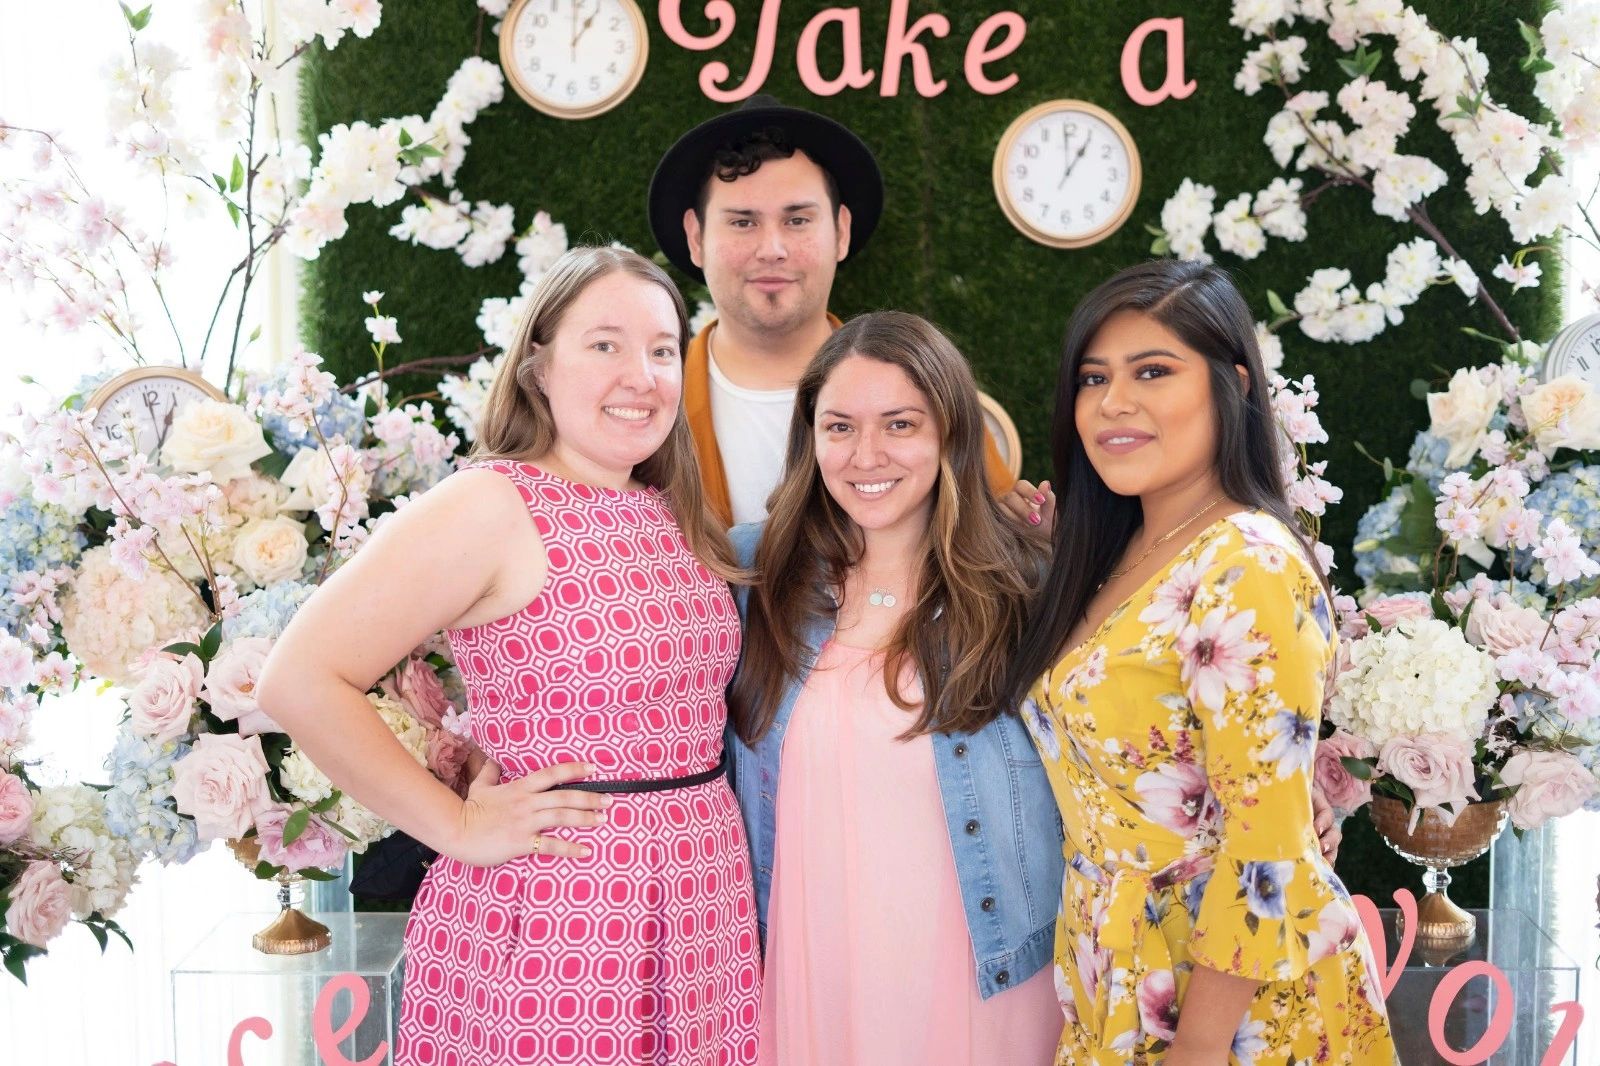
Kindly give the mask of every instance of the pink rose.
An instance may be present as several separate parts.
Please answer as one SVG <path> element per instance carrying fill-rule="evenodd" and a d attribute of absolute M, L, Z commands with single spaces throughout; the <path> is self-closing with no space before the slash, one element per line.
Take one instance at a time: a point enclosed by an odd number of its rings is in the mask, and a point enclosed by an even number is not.
<path fill-rule="evenodd" d="M 271 863 L 296 871 L 313 868 L 329 869 L 341 865 L 348 849 L 344 838 L 315 815 L 311 816 L 304 831 L 287 847 L 283 844 L 283 828 L 292 812 L 289 807 L 274 805 L 255 818 L 261 858 Z"/>
<path fill-rule="evenodd" d="M 71 916 L 70 889 L 55 863 L 44 861 L 31 861 L 9 891 L 10 900 L 7 912 L 7 927 L 12 936 L 41 949 L 65 928 Z"/>
<path fill-rule="evenodd" d="M 1568 753 L 1524 750 L 1512 755 L 1505 764 L 1500 775 L 1505 785 L 1518 788 L 1509 803 L 1509 812 L 1514 825 L 1523 830 L 1536 829 L 1549 819 L 1570 814 L 1600 793 L 1600 781 L 1573 756 Z"/>
<path fill-rule="evenodd" d="M 451 706 L 436 672 L 424 659 L 408 658 L 392 674 L 385 678 L 382 687 L 385 694 L 404 703 L 413 716 L 430 727 L 439 727 L 444 714 Z"/>
<path fill-rule="evenodd" d="M 237 720 L 239 735 L 246 736 L 269 732 L 283 732 L 282 728 L 259 707 L 255 692 L 262 666 L 274 642 L 268 637 L 250 637 L 232 641 L 212 663 L 205 680 L 205 695 L 213 713 L 225 721 Z"/>
<path fill-rule="evenodd" d="M 1409 829 L 1414 830 L 1423 808 L 1435 808 L 1448 825 L 1452 823 L 1469 800 L 1479 798 L 1473 784 L 1475 774 L 1472 762 L 1472 746 L 1461 738 L 1447 733 L 1425 733 L 1414 736 L 1398 735 L 1385 743 L 1379 754 L 1377 769 L 1409 787 L 1415 798 Z"/>
<path fill-rule="evenodd" d="M 197 737 L 190 752 L 174 764 L 172 792 L 179 812 L 194 818 L 200 841 L 238 838 L 251 827 L 253 814 L 269 805 L 266 781 L 268 769 L 259 737 L 243 738 L 235 734 L 207 734 Z"/>
<path fill-rule="evenodd" d="M 134 732 L 163 742 L 178 739 L 187 732 L 204 678 L 203 664 L 194 654 L 187 654 L 181 661 L 166 655 L 152 662 L 129 697 L 130 723 Z"/>
<path fill-rule="evenodd" d="M 1492 600 L 1480 599 L 1471 607 L 1464 634 L 1468 642 L 1482 647 L 1497 658 L 1519 647 L 1539 647 L 1548 629 L 1548 622 L 1538 611 L 1515 603 L 1508 594 L 1500 594 Z"/>
<path fill-rule="evenodd" d="M 30 829 L 34 806 L 30 793 L 20 778 L 0 769 L 0 846 L 12 843 L 27 834 Z"/>
<path fill-rule="evenodd" d="M 1318 742 L 1314 762 L 1314 784 L 1338 816 L 1345 817 L 1371 801 L 1371 782 L 1354 777 L 1341 762 L 1341 757 L 1368 758 L 1377 755 L 1377 749 L 1370 741 L 1342 730 L 1336 730 L 1332 736 Z"/>
<path fill-rule="evenodd" d="M 1393 595 L 1377 597 L 1362 606 L 1363 613 L 1372 616 L 1382 628 L 1388 629 L 1401 620 L 1415 618 L 1425 619 L 1434 617 L 1433 607 L 1425 593 L 1403 593 Z"/>
<path fill-rule="evenodd" d="M 448 786 L 459 793 L 464 791 L 463 773 L 471 748 L 470 739 L 451 732 L 446 729 L 428 729 L 426 754 L 427 766 L 432 773 Z"/>

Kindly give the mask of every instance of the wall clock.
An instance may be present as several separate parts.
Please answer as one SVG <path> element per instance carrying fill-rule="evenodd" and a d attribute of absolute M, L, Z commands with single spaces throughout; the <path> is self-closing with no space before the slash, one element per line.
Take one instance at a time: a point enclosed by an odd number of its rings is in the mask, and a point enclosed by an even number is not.
<path fill-rule="evenodd" d="M 98 410 L 92 425 L 103 440 L 119 442 L 126 440 L 122 424 L 124 406 L 133 417 L 135 436 L 133 446 L 138 453 L 152 457 L 164 442 L 179 409 L 197 400 L 227 400 L 223 393 L 193 371 L 171 366 L 147 366 L 126 372 L 105 383 L 91 396 L 85 406 Z"/>
<path fill-rule="evenodd" d="M 1560 331 L 1547 347 L 1542 370 L 1543 380 L 1548 381 L 1564 375 L 1575 375 L 1588 382 L 1596 392 L 1600 394 L 1600 313 L 1575 320 Z"/>
<path fill-rule="evenodd" d="M 536 110 L 561 119 L 582 119 L 597 116 L 620 104 L 642 79 L 648 56 L 648 38 L 645 20 L 636 0 L 516 0 L 505 16 L 500 29 L 500 62 L 513 89 Z"/>
<path fill-rule="evenodd" d="M 1140 193 L 1142 169 L 1136 144 L 1122 123 L 1104 109 L 1081 100 L 1059 99 L 1037 105 L 1016 118 L 1001 137 L 993 162 L 993 184 L 1002 210 L 1015 227 L 1033 241 L 1055 248 L 1077 248 L 1094 244 L 1116 232 L 1128 218 Z"/>

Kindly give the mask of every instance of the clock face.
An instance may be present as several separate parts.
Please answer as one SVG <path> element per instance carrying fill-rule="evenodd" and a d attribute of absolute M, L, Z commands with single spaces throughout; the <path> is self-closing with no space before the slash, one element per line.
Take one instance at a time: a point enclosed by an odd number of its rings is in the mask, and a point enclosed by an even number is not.
<path fill-rule="evenodd" d="M 625 99 L 642 77 L 648 53 L 648 39 L 644 18 L 634 0 L 519 0 L 507 14 L 501 28 L 501 63 L 514 88 L 532 107 L 558 118 L 588 118 L 607 111 Z"/>
<path fill-rule="evenodd" d="M 131 416 L 134 436 L 132 443 L 136 452 L 152 457 L 164 443 L 179 409 L 199 400 L 222 399 L 221 395 L 202 379 L 176 370 L 151 368 L 125 374 L 103 386 L 87 404 L 99 408 L 93 424 L 102 440 L 120 443 L 128 440 L 124 424 L 124 412 Z"/>
<path fill-rule="evenodd" d="M 1600 313 L 1576 321 L 1564 328 L 1551 343 L 1546 353 L 1543 375 L 1546 381 L 1565 375 L 1575 375 L 1590 383 L 1596 392 L 1600 392 Z"/>
<path fill-rule="evenodd" d="M 1092 244 L 1114 233 L 1128 217 L 1140 190 L 1141 166 L 1135 145 L 1123 125 L 1103 109 L 1078 101 L 1055 101 L 1033 108 L 1014 121 L 1001 140 L 995 159 L 994 180 L 997 196 L 1010 221 L 1029 238 L 1052 247 L 1072 248 Z"/>

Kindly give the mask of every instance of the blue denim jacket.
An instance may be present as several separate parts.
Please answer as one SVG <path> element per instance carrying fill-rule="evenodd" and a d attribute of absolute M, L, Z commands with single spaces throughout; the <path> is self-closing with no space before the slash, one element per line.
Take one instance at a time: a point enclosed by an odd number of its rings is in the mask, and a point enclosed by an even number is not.
<path fill-rule="evenodd" d="M 1050 785 L 1031 740 L 1018 716 L 1005 715 L 975 733 L 931 735 L 940 790 L 976 965 L 978 988 L 983 999 L 1026 980 L 1051 961 L 1064 872 L 1062 823 Z M 808 677 L 802 673 L 784 693 L 771 730 L 751 749 L 729 727 L 726 744 L 732 763 L 731 774 L 752 851 L 759 930 L 765 943 L 774 854 L 776 805 L 783 738 L 797 698 Z M 763 525 L 754 523 L 737 526 L 729 533 L 741 565 L 751 565 Z M 832 632 L 832 619 L 818 619 L 805 632 L 802 660 L 807 673 Z M 736 590 L 742 618 L 747 610 L 748 589 Z"/>

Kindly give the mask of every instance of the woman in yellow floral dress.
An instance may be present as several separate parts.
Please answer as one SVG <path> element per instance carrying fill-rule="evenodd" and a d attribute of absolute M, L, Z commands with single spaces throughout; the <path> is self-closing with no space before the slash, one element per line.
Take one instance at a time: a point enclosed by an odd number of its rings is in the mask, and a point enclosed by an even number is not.
<path fill-rule="evenodd" d="M 1371 950 L 1348 894 L 1322 856 L 1311 820 L 1312 762 L 1334 637 L 1325 579 L 1285 499 L 1281 448 L 1250 313 L 1226 274 L 1208 265 L 1163 260 L 1128 269 L 1099 287 L 1078 307 L 1068 328 L 1052 436 L 1057 509 L 1054 559 L 1013 666 L 1015 686 L 1062 811 L 1068 867 L 1056 935 L 1056 984 L 1067 1023 L 1056 1062 L 1073 1066 L 1388 1066 L 1396 1060 Z"/>

